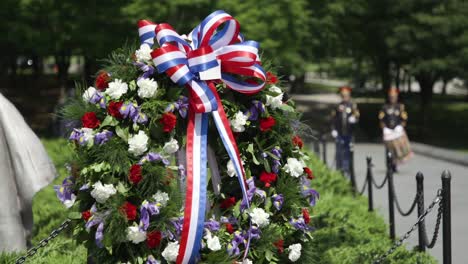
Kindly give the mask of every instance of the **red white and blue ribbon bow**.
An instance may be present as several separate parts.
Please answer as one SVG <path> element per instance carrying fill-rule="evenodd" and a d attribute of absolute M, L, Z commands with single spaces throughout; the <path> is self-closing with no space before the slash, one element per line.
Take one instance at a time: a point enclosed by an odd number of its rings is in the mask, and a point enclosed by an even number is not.
<path fill-rule="evenodd" d="M 222 82 L 232 90 L 245 94 L 253 94 L 259 92 L 264 87 L 266 75 L 259 63 L 258 49 L 259 45 L 254 41 L 245 41 L 239 31 L 239 23 L 231 16 L 223 11 L 215 11 L 206 18 L 188 35 L 187 40 L 182 37 L 168 24 L 158 24 L 155 29 L 157 43 L 161 46 L 152 52 L 153 61 L 159 73 L 165 72 L 173 82 L 190 89 L 190 106 L 186 146 L 187 166 L 186 191 L 184 220 L 177 263 L 196 263 L 199 254 L 204 225 L 207 194 L 207 143 L 208 119 L 210 112 L 223 143 L 235 168 L 244 199 L 248 203 L 247 185 L 244 170 L 238 149 L 229 122 L 214 84 Z M 140 30 L 140 37 L 142 41 L 149 42 L 145 31 Z M 247 245 L 244 258 L 249 250 Z"/>

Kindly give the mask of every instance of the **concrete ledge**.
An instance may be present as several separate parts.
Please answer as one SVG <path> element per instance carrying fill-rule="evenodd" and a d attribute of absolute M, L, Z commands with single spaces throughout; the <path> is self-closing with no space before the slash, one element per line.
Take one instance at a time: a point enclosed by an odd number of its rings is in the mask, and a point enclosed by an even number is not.
<path fill-rule="evenodd" d="M 468 166 L 468 153 L 442 148 L 420 143 L 415 142 L 411 142 L 411 145 L 414 152 L 420 155 L 426 156 L 434 158 L 461 165 Z"/>

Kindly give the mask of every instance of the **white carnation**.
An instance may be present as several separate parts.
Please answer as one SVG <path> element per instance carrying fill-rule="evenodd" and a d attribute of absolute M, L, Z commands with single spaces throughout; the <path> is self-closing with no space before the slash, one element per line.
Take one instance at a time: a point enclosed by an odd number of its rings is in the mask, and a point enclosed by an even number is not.
<path fill-rule="evenodd" d="M 94 87 L 90 86 L 83 94 L 82 97 L 83 101 L 88 102 L 90 101 L 93 96 L 96 92 L 97 91 Z"/>
<path fill-rule="evenodd" d="M 275 109 L 280 107 L 282 104 L 283 95 L 282 93 L 277 96 L 274 96 L 266 95 L 266 105 L 271 107 L 271 109 Z"/>
<path fill-rule="evenodd" d="M 297 261 L 300 258 L 301 254 L 302 245 L 298 243 L 296 244 L 291 245 L 287 248 L 289 249 L 289 253 L 288 258 L 293 262 Z"/>
<path fill-rule="evenodd" d="M 108 87 L 105 92 L 107 94 L 113 99 L 119 99 L 123 94 L 127 93 L 128 89 L 128 87 L 127 83 L 123 82 L 119 78 L 108 84 Z"/>
<path fill-rule="evenodd" d="M 170 141 L 166 142 L 164 146 L 163 147 L 163 151 L 168 154 L 172 154 L 178 151 L 179 147 L 178 142 L 176 139 L 171 139 Z"/>
<path fill-rule="evenodd" d="M 244 126 L 246 125 L 248 118 L 249 117 L 245 115 L 240 111 L 235 114 L 233 119 L 230 120 L 230 123 L 232 127 L 234 132 L 241 132 L 245 131 L 245 127 Z"/>
<path fill-rule="evenodd" d="M 236 171 L 233 163 L 232 160 L 229 160 L 227 164 L 227 173 L 230 177 L 234 177 L 236 175 Z"/>
<path fill-rule="evenodd" d="M 142 242 L 146 240 L 146 232 L 141 230 L 140 229 L 138 226 L 131 226 L 127 228 L 127 240 L 133 242 L 131 243 L 137 244 Z"/>
<path fill-rule="evenodd" d="M 99 203 L 103 203 L 111 196 L 115 194 L 116 194 L 116 190 L 112 184 L 103 184 L 99 181 L 94 184 L 93 185 L 93 189 L 91 192 L 91 196 Z"/>
<path fill-rule="evenodd" d="M 212 236 L 210 231 L 206 230 L 206 233 L 205 237 L 207 244 L 208 248 L 213 251 L 217 251 L 221 249 L 221 245 L 218 237 L 216 236 Z"/>
<path fill-rule="evenodd" d="M 159 190 L 153 196 L 154 201 L 162 207 L 166 206 L 169 199 L 169 198 L 168 194 Z"/>
<path fill-rule="evenodd" d="M 175 262 L 177 258 L 179 249 L 179 244 L 176 240 L 176 242 L 169 242 L 167 246 L 162 253 L 162 255 L 167 262 Z"/>
<path fill-rule="evenodd" d="M 263 227 L 269 224 L 269 214 L 265 212 L 262 208 L 254 208 L 249 214 L 253 223 L 258 225 L 259 227 Z"/>
<path fill-rule="evenodd" d="M 297 178 L 304 174 L 304 167 L 303 162 L 300 161 L 295 158 L 287 158 L 287 163 L 284 167 L 285 171 L 291 175 L 292 176 Z"/>
<path fill-rule="evenodd" d="M 253 262 L 249 259 L 247 258 L 245 259 L 241 262 L 236 262 L 236 264 L 253 264 Z"/>
<path fill-rule="evenodd" d="M 150 98 L 154 96 L 156 94 L 158 86 L 157 82 L 152 79 L 144 78 L 142 78 L 137 81 L 138 88 L 139 86 L 138 92 L 138 96 L 141 98 Z"/>
<path fill-rule="evenodd" d="M 152 49 L 148 46 L 150 45 L 142 45 L 141 44 L 140 49 L 136 50 L 135 55 L 138 61 L 143 62 L 147 62 L 151 61 L 152 57 L 151 55 Z"/>
<path fill-rule="evenodd" d="M 276 93 L 281 94 L 284 92 L 281 90 L 282 89 L 274 85 L 270 87 L 269 90 L 270 91 Z"/>
<path fill-rule="evenodd" d="M 131 136 L 128 140 L 129 147 L 128 151 L 136 156 L 138 156 L 142 154 L 147 151 L 148 140 L 149 140 L 148 136 L 146 135 L 144 131 L 140 130 L 136 135 Z"/>

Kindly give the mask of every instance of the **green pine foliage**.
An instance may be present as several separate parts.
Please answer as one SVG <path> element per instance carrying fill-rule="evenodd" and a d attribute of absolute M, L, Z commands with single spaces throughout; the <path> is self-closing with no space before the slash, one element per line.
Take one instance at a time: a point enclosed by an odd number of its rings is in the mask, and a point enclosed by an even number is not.
<path fill-rule="evenodd" d="M 316 229 L 313 233 L 310 242 L 304 245 L 301 258 L 297 263 L 312 264 L 340 264 L 371 263 L 377 255 L 383 254 L 390 247 L 392 242 L 388 239 L 387 227 L 383 218 L 374 212 L 367 212 L 367 200 L 362 197 L 353 198 L 349 183 L 337 172 L 331 171 L 313 155 L 307 165 L 313 167 L 316 177 L 315 186 L 321 195 L 320 201 L 314 209 L 312 220 Z M 67 217 L 66 210 L 56 198 L 52 184 L 39 192 L 35 197 L 33 206 L 35 224 L 33 234 L 33 245 L 45 237 Z M 71 237 L 72 233 L 68 229 L 49 244 L 46 248 L 40 249 L 36 255 L 26 262 L 36 264 L 80 264 L 86 262 L 87 254 L 85 247 L 74 242 Z M 64 165 L 72 156 L 71 148 L 67 148 L 64 140 L 43 140 L 49 154 L 59 170 L 60 175 L 53 183 L 58 185 L 67 174 Z M 437 263 L 434 259 L 425 253 L 419 253 L 400 247 L 384 264 Z M 202 263 L 221 263 L 229 264 L 233 261 L 228 258 L 224 252 L 216 251 L 206 255 Z M 10 264 L 24 252 L 13 254 L 0 253 L 0 264 Z M 287 259 L 283 259 L 278 263 L 288 263 Z"/>

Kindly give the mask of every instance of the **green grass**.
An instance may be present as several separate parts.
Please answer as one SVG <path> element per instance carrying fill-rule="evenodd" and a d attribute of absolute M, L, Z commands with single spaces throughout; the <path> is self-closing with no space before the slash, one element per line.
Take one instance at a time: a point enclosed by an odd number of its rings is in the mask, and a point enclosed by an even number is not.
<path fill-rule="evenodd" d="M 337 172 L 331 171 L 314 156 L 309 164 L 314 171 L 316 178 L 314 182 L 316 188 L 322 195 L 317 205 L 314 209 L 312 221 L 317 229 L 313 234 L 313 241 L 308 248 L 302 250 L 303 254 L 311 254 L 315 259 L 314 263 L 339 264 L 370 263 L 378 255 L 382 254 L 392 245 L 387 236 L 387 227 L 382 217 L 376 214 L 367 212 L 367 200 L 363 197 L 353 198 L 348 182 Z M 71 155 L 70 149 L 67 148 L 64 140 L 44 140 L 44 144 L 59 170 L 60 176 L 55 182 L 38 193 L 34 200 L 34 211 L 35 223 L 33 243 L 35 244 L 45 237 L 66 218 L 66 213 L 64 208 L 58 201 L 53 190 L 53 184 L 59 184 L 66 175 L 64 165 Z M 71 239 L 71 234 L 69 229 L 51 242 L 47 247 L 40 249 L 36 255 L 26 263 L 66 264 L 71 263 L 86 263 L 86 250 L 83 246 L 75 244 Z M 413 252 L 400 247 L 385 263 L 435 263 L 435 260 L 426 254 Z M 21 254 L 0 254 L 0 264 L 13 262 Z"/>

